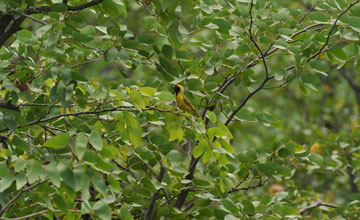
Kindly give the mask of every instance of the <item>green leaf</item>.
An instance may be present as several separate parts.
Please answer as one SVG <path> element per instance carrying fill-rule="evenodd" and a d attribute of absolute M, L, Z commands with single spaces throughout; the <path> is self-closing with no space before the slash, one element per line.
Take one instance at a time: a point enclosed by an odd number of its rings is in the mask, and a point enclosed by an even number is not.
<path fill-rule="evenodd" d="M 121 186 L 120 185 L 119 181 L 116 180 L 113 176 L 114 175 L 108 175 L 108 180 L 111 186 L 116 189 L 118 190 L 122 190 Z"/>
<path fill-rule="evenodd" d="M 207 111 L 206 115 L 209 119 L 211 123 L 216 123 L 217 119 L 217 118 L 216 114 L 212 111 Z"/>
<path fill-rule="evenodd" d="M 238 209 L 236 205 L 230 200 L 222 200 L 221 202 L 224 206 L 226 209 L 235 214 L 236 213 L 238 213 Z"/>
<path fill-rule="evenodd" d="M 324 62 L 320 60 L 315 60 L 310 63 L 310 64 L 313 69 L 318 72 L 326 76 L 327 76 L 327 72 L 329 72 L 329 68 L 328 65 Z"/>
<path fill-rule="evenodd" d="M 43 145 L 43 147 L 47 147 L 57 149 L 62 148 L 69 144 L 70 138 L 69 134 L 68 133 L 64 133 L 64 134 L 59 135 L 51 138 L 46 141 Z"/>
<path fill-rule="evenodd" d="M 222 148 L 224 148 L 227 152 L 231 154 L 234 153 L 234 149 L 233 148 L 229 142 L 221 138 L 219 140 L 221 144 Z"/>
<path fill-rule="evenodd" d="M 255 209 L 254 205 L 251 202 L 247 201 L 244 200 L 242 203 L 244 207 L 243 206 L 243 211 L 248 215 L 255 215 Z"/>
<path fill-rule="evenodd" d="M 173 50 L 171 46 L 169 45 L 167 45 L 165 44 L 162 49 L 162 53 L 164 56 L 165 57 L 169 59 L 172 59 L 173 54 Z"/>
<path fill-rule="evenodd" d="M 142 87 L 141 86 L 140 91 L 143 95 L 151 96 L 154 96 L 157 91 L 155 88 L 151 87 Z"/>
<path fill-rule="evenodd" d="M 28 161 L 27 166 L 27 171 L 26 175 L 30 184 L 34 183 L 35 181 L 39 179 L 43 172 L 43 170 L 42 166 L 39 161 L 30 159 L 32 160 L 30 160 Z"/>
<path fill-rule="evenodd" d="M 218 30 L 223 33 L 227 33 L 230 28 L 231 30 L 231 26 L 225 19 L 215 18 L 217 19 L 213 19 L 212 23 L 216 24 L 218 26 Z"/>
<path fill-rule="evenodd" d="M 181 141 L 183 139 L 183 135 L 184 135 L 183 131 L 181 127 L 171 127 L 169 130 L 169 141 L 173 141 L 177 139 L 179 141 Z"/>
<path fill-rule="evenodd" d="M 289 168 L 285 166 L 276 166 L 275 168 L 277 172 L 281 175 L 286 177 L 290 177 L 291 176 L 291 172 L 290 168 Z"/>
<path fill-rule="evenodd" d="M 107 52 L 105 56 L 105 59 L 106 61 L 111 63 L 115 61 L 118 56 L 118 51 L 116 47 L 111 47 L 113 48 L 110 48 Z"/>
<path fill-rule="evenodd" d="M 154 41 L 154 37 L 150 35 L 146 34 L 140 34 L 137 36 L 137 40 L 142 43 L 147 44 L 152 44 Z"/>
<path fill-rule="evenodd" d="M 308 74 L 302 74 L 300 78 L 302 79 L 300 80 L 304 83 L 307 83 L 317 85 L 315 84 L 320 84 L 321 82 L 320 78 L 314 74 L 312 74 L 306 73 Z"/>
<path fill-rule="evenodd" d="M 138 127 L 138 123 L 136 119 L 134 118 L 132 114 L 126 111 L 123 112 L 124 116 L 124 117 L 127 123 L 130 127 L 134 128 Z"/>
<path fill-rule="evenodd" d="M 50 180 L 56 187 L 60 187 L 60 173 L 59 171 L 53 162 L 45 166 L 45 170 L 46 174 Z"/>
<path fill-rule="evenodd" d="M 88 142 L 88 138 L 84 135 L 84 133 L 80 132 L 82 133 L 78 133 L 77 136 L 76 140 L 75 149 L 77 156 L 80 160 L 83 158 L 84 153 L 85 153 Z"/>
<path fill-rule="evenodd" d="M 347 60 L 347 56 L 343 49 L 338 46 L 334 46 L 329 52 L 337 58 L 341 60 Z"/>
<path fill-rule="evenodd" d="M 104 202 L 100 200 L 95 203 L 93 207 L 94 212 L 100 219 L 107 220 L 111 220 L 111 210 L 109 206 Z M 122 217 L 121 219 L 123 219 Z"/>
<path fill-rule="evenodd" d="M 309 158 L 311 162 L 312 162 L 320 166 L 324 165 L 323 164 L 323 157 L 321 155 L 317 154 L 310 154 Z"/>
<path fill-rule="evenodd" d="M 205 142 L 204 141 L 200 141 L 196 147 L 195 145 L 195 148 L 193 150 L 193 156 L 196 158 L 200 157 L 203 153 L 207 146 Z"/>
<path fill-rule="evenodd" d="M 54 3 L 50 5 L 51 11 L 54 12 L 63 12 L 67 11 L 67 8 L 65 4 L 61 3 Z"/>
<path fill-rule="evenodd" d="M 66 185 L 72 189 L 75 189 L 75 177 L 72 169 L 66 165 L 62 162 L 58 164 L 57 169 L 59 170 L 60 174 L 61 177 L 63 181 Z"/>
<path fill-rule="evenodd" d="M 127 128 L 130 142 L 135 146 L 138 147 L 143 145 L 142 140 L 142 136 L 143 132 L 141 126 L 139 126 L 135 128 L 129 127 Z"/>
<path fill-rule="evenodd" d="M 275 172 L 275 170 L 272 165 L 268 164 L 259 164 L 257 165 L 259 170 L 267 176 L 272 176 Z"/>
<path fill-rule="evenodd" d="M 360 17 L 360 5 L 357 5 L 353 6 L 350 10 L 351 14 L 355 16 Z"/>
<path fill-rule="evenodd" d="M 107 193 L 107 187 L 105 183 L 102 179 L 102 177 L 96 176 L 91 179 L 91 180 L 95 187 L 103 196 L 104 197 L 106 197 Z"/>
<path fill-rule="evenodd" d="M 101 137 L 97 130 L 93 130 L 90 135 L 89 142 L 97 151 L 101 151 L 103 146 L 102 138 Z"/>
<path fill-rule="evenodd" d="M 26 44 L 32 44 L 34 42 L 32 38 L 33 38 L 32 33 L 30 31 L 26 30 L 22 30 L 17 32 L 17 39 L 22 42 Z"/>
<path fill-rule="evenodd" d="M 15 179 L 11 172 L 8 172 L 0 181 L 0 193 L 2 192 L 11 186 L 11 185 Z"/>
<path fill-rule="evenodd" d="M 207 163 L 211 158 L 212 156 L 212 151 L 210 147 L 207 147 L 204 152 L 203 159 L 203 163 Z"/>
<path fill-rule="evenodd" d="M 293 215 L 297 215 L 298 213 L 297 209 L 291 206 L 281 206 L 280 208 L 283 214 L 283 216 Z"/>
<path fill-rule="evenodd" d="M 17 126 L 14 116 L 11 114 L 5 114 L 4 119 L 5 122 L 7 127 L 11 130 L 13 131 L 16 130 Z"/>
<path fill-rule="evenodd" d="M 356 200 L 360 201 L 360 193 L 352 193 L 347 197 L 350 197 L 348 198 L 352 200 Z"/>
<path fill-rule="evenodd" d="M 170 26 L 168 31 L 169 39 L 170 42 L 177 47 L 180 47 L 182 45 L 182 41 L 180 36 L 181 36 L 179 32 L 178 27 L 179 24 L 177 19 L 175 19 L 175 20 Z"/>
<path fill-rule="evenodd" d="M 79 32 L 75 31 L 72 31 L 71 35 L 73 36 L 74 40 L 86 43 L 94 39 L 94 37 L 90 35 L 83 34 Z"/>
<path fill-rule="evenodd" d="M 20 172 L 16 177 L 16 189 L 19 190 L 24 186 L 26 185 L 27 181 L 25 174 L 22 172 Z"/>
<path fill-rule="evenodd" d="M 133 218 L 131 214 L 128 210 L 127 206 L 124 204 L 123 204 L 120 209 L 120 218 L 123 220 L 133 220 Z"/>
<path fill-rule="evenodd" d="M 308 15 L 309 18 L 313 20 L 322 22 L 326 22 L 330 19 L 329 18 L 325 13 L 318 11 L 312 11 L 314 12 L 310 12 Z"/>
<path fill-rule="evenodd" d="M 181 13 L 184 15 L 188 14 L 190 12 L 191 8 L 191 0 L 181 0 Z"/>

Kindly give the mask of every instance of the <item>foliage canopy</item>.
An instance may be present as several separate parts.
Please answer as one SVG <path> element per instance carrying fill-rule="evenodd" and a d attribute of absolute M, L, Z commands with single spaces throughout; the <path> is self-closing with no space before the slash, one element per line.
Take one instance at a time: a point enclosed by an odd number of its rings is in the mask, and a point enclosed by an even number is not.
<path fill-rule="evenodd" d="M 360 5 L 358 0 L 295 1 L 267 0 L 88 0 L 57 0 L 33 1 L 4 0 L 0 2 L 0 142 L 0 219 L 50 218 L 81 219 L 227 219 L 360 219 L 359 177 L 360 171 L 360 132 L 358 128 L 360 99 L 359 62 Z M 178 83 L 186 87 L 186 95 L 198 109 L 203 118 L 197 118 L 177 110 L 171 86 Z"/>

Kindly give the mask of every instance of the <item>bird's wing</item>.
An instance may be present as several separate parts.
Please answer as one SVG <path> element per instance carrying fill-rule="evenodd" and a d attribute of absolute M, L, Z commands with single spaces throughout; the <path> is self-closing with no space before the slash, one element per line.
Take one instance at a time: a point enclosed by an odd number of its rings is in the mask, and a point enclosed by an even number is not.
<path fill-rule="evenodd" d="M 190 107 L 193 114 L 197 116 L 200 116 L 197 112 L 196 110 L 188 98 L 184 96 L 184 102 Z"/>

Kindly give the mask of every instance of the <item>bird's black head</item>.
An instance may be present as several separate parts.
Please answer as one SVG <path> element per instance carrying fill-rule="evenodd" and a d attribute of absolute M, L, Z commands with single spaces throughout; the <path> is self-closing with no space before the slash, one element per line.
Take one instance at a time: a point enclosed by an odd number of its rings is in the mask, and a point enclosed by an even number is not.
<path fill-rule="evenodd" d="M 181 87 L 180 85 L 176 85 L 173 87 L 174 91 L 175 89 L 176 95 L 179 91 L 180 93 Z"/>

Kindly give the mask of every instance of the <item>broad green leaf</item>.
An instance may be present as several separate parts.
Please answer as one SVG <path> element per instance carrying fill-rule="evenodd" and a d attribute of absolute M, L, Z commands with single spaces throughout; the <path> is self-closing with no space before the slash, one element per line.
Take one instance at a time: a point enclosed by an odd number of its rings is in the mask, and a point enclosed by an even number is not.
<path fill-rule="evenodd" d="M 207 147 L 204 152 L 203 159 L 203 163 L 207 163 L 211 158 L 212 156 L 212 151 L 210 147 Z"/>
<path fill-rule="evenodd" d="M 151 96 L 154 96 L 157 91 L 155 88 L 149 87 L 142 87 L 141 86 L 140 91 L 143 95 Z"/>
<path fill-rule="evenodd" d="M 309 157 L 310 161 L 320 166 L 323 166 L 323 157 L 321 155 L 317 154 L 310 154 Z"/>
<path fill-rule="evenodd" d="M 123 204 L 120 209 L 120 218 L 123 220 L 133 220 L 133 218 L 126 205 L 124 204 Z"/>
<path fill-rule="evenodd" d="M 17 39 L 22 42 L 26 44 L 31 44 L 33 43 L 32 34 L 30 31 L 23 29 L 25 30 L 18 31 L 17 34 Z"/>
<path fill-rule="evenodd" d="M 57 187 L 60 187 L 60 173 L 58 169 L 53 162 L 45 166 L 45 170 L 46 174 L 50 180 L 52 184 L 53 184 Z"/>
<path fill-rule="evenodd" d="M 259 164 L 257 165 L 259 170 L 263 173 L 268 176 L 272 176 L 275 172 L 275 169 L 269 164 Z"/>
<path fill-rule="evenodd" d="M 82 159 L 86 149 L 88 142 L 88 138 L 83 134 L 85 133 L 78 133 L 76 140 L 75 149 L 77 155 L 80 160 Z"/>
<path fill-rule="evenodd" d="M 230 200 L 222 200 L 221 202 L 224 206 L 226 209 L 235 214 L 238 213 L 238 209 L 236 205 Z"/>
<path fill-rule="evenodd" d="M 12 182 L 16 179 L 15 178 L 12 174 L 13 173 L 9 172 L 0 180 L 0 193 L 2 192 L 11 186 Z"/>
<path fill-rule="evenodd" d="M 141 126 L 139 126 L 135 128 L 130 127 L 129 126 L 127 130 L 128 130 L 129 139 L 132 144 L 137 147 L 142 146 L 143 142 L 142 144 L 142 136 L 143 132 Z"/>
<path fill-rule="evenodd" d="M 57 169 L 59 170 L 60 174 L 61 177 L 63 181 L 66 185 L 72 189 L 75 189 L 75 177 L 72 169 L 66 165 L 62 162 L 58 164 Z"/>
<path fill-rule="evenodd" d="M 32 160 L 29 160 L 26 167 L 27 167 L 26 177 L 27 177 L 30 184 L 34 183 L 35 181 L 39 179 L 43 172 L 43 168 L 39 161 L 31 159 Z"/>
<path fill-rule="evenodd" d="M 311 19 L 317 21 L 323 22 L 327 22 L 329 19 L 329 17 L 323 12 L 317 11 L 313 11 L 309 13 L 308 16 Z"/>
<path fill-rule="evenodd" d="M 93 130 L 90 135 L 89 140 L 89 142 L 97 151 L 101 151 L 103 146 L 102 138 L 101 137 L 97 130 Z"/>
<path fill-rule="evenodd" d="M 123 112 L 124 116 L 124 117 L 128 125 L 130 125 L 130 127 L 135 128 L 138 126 L 138 123 L 131 113 L 130 113 L 126 111 Z"/>
<path fill-rule="evenodd" d="M 172 59 L 173 54 L 173 50 L 171 46 L 169 45 L 164 45 L 162 49 L 162 53 L 164 56 L 165 57 L 168 59 Z"/>
<path fill-rule="evenodd" d="M 68 133 L 66 133 L 53 137 L 49 138 L 43 145 L 43 147 L 47 147 L 57 149 L 62 148 L 69 144 L 70 138 L 70 137 Z"/>
<path fill-rule="evenodd" d="M 16 189 L 19 190 L 25 185 L 26 185 L 27 181 L 25 174 L 22 172 L 20 172 L 16 177 Z"/>
<path fill-rule="evenodd" d="M 297 209 L 291 206 L 281 206 L 280 208 L 283 214 L 283 216 L 293 215 L 297 215 L 298 213 Z"/>
<path fill-rule="evenodd" d="M 201 141 L 200 141 L 198 145 L 197 144 L 193 150 L 193 156 L 196 158 L 200 157 L 203 153 L 207 146 L 205 142 Z"/>
<path fill-rule="evenodd" d="M 104 202 L 100 200 L 95 203 L 93 207 L 94 213 L 99 217 L 104 220 L 110 220 L 111 218 L 111 210 L 109 206 Z"/>
<path fill-rule="evenodd" d="M 243 200 L 245 201 L 242 202 L 243 206 L 243 211 L 249 215 L 255 215 L 255 209 L 254 205 L 251 202 Z"/>
<path fill-rule="evenodd" d="M 224 148 L 227 152 L 231 154 L 234 153 L 234 149 L 233 148 L 229 142 L 221 138 L 219 140 L 221 144 L 222 148 Z"/>
<path fill-rule="evenodd" d="M 11 130 L 13 131 L 16 130 L 17 126 L 17 124 L 13 115 L 11 114 L 5 114 L 4 119 L 5 122 L 7 127 Z"/>
<path fill-rule="evenodd" d="M 107 187 L 105 183 L 102 179 L 102 177 L 96 176 L 91 179 L 91 180 L 95 187 L 103 196 L 104 197 L 106 197 L 107 193 Z"/>
<path fill-rule="evenodd" d="M 142 43 L 147 44 L 152 44 L 154 41 L 154 37 L 150 35 L 146 34 L 141 34 L 137 36 L 137 40 Z"/>
<path fill-rule="evenodd" d="M 184 135 L 183 131 L 181 127 L 173 127 L 175 128 L 170 128 L 169 133 L 169 141 L 173 141 L 176 140 L 181 141 L 183 139 L 183 135 Z"/>
<path fill-rule="evenodd" d="M 122 190 L 121 186 L 120 185 L 119 181 L 114 178 L 113 175 L 108 175 L 108 180 L 111 186 L 114 188 L 118 190 Z"/>
<path fill-rule="evenodd" d="M 346 60 L 347 58 L 346 54 L 343 49 L 337 46 L 336 46 L 332 48 L 329 52 L 337 58 L 341 60 Z"/>
<path fill-rule="evenodd" d="M 318 72 L 326 76 L 329 71 L 329 69 L 328 65 L 324 62 L 320 60 L 315 60 L 310 63 L 310 64 L 313 69 Z"/>

